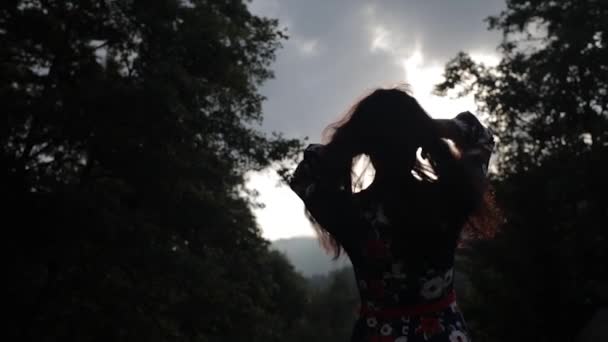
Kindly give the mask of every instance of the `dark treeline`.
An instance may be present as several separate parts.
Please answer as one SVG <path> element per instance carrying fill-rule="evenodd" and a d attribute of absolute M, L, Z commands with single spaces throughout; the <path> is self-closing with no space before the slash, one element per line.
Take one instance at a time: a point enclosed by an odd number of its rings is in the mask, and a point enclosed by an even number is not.
<path fill-rule="evenodd" d="M 281 341 L 302 311 L 304 283 L 281 254 L 269 251 L 268 242 L 262 239 L 250 208 L 252 197 L 244 194 L 243 173 L 295 155 L 301 143 L 278 136 L 268 137 L 250 128 L 261 120 L 261 100 L 256 86 L 273 75 L 268 68 L 283 37 L 276 21 L 253 16 L 242 1 L 9 1 L 0 3 L 0 103 L 9 123 L 2 136 L 2 163 L 7 166 L 4 178 L 4 248 L 11 260 L 4 278 L 9 302 L 8 340 L 57 341 L 157 341 L 180 340 L 207 341 Z"/>
<path fill-rule="evenodd" d="M 45 341 L 311 341 L 347 340 L 358 301 L 349 268 L 312 283 L 296 273 L 283 255 L 269 250 L 269 243 L 262 239 L 251 210 L 256 199 L 244 189 L 244 174 L 296 156 L 302 146 L 300 141 L 265 135 L 252 128 L 262 119 L 259 85 L 272 76 L 270 64 L 285 35 L 274 20 L 253 16 L 242 1 L 167 0 L 163 1 L 31 1 L 3 0 L 0 4 L 0 103 L 8 121 L 2 135 L 2 162 L 6 167 L 4 186 L 4 249 L 10 258 L 5 276 L 9 339 Z M 507 0 L 507 11 L 488 20 L 490 28 L 504 32 L 500 64 L 494 68 L 474 63 L 466 54 L 459 54 L 446 67 L 446 81 L 437 87 L 438 93 L 473 93 L 499 138 L 494 182 L 496 196 L 508 220 L 495 239 L 474 242 L 460 252 L 460 268 L 466 274 L 467 288 L 460 298 L 475 341 L 573 341 L 596 311 L 607 305 L 608 297 L 608 198 L 608 2 L 601 0 Z"/>
<path fill-rule="evenodd" d="M 608 305 L 608 154 L 608 19 L 608 2 L 601 0 L 508 0 L 506 10 L 497 16 L 488 18 L 489 28 L 503 32 L 503 40 L 499 48 L 502 58 L 497 67 L 490 67 L 474 63 L 466 54 L 460 54 L 445 66 L 446 81 L 437 87 L 439 94 L 454 91 L 474 94 L 483 112 L 490 113 L 490 123 L 498 135 L 497 170 L 494 181 L 498 198 L 507 219 L 501 233 L 494 239 L 474 244 L 466 253 L 470 261 L 467 270 L 472 281 L 474 297 L 468 303 L 466 312 L 476 341 L 573 341 L 593 314 Z"/>

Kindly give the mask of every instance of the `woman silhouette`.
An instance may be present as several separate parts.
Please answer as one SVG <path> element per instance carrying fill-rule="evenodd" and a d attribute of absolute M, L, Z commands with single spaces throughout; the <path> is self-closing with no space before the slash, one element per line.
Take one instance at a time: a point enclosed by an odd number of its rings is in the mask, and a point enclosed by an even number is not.
<path fill-rule="evenodd" d="M 322 244 L 339 256 L 342 251 L 346 252 L 352 262 L 361 302 L 360 313 L 352 335 L 352 341 L 394 341 L 401 342 L 432 341 L 469 341 L 469 336 L 463 318 L 456 303 L 453 284 L 454 274 L 454 254 L 464 227 L 472 234 L 477 223 L 489 223 L 487 205 L 486 171 L 494 143 L 491 133 L 469 112 L 462 113 L 450 120 L 433 120 L 411 95 L 401 89 L 378 89 L 357 103 L 343 120 L 328 127 L 329 137 L 327 144 L 309 144 L 290 182 L 291 189 L 304 201 L 309 218 L 316 227 Z M 374 180 L 366 189 L 354 193 L 352 183 L 353 160 L 367 154 L 375 170 Z M 477 233 L 485 234 L 491 227 L 477 228 Z M 452 140 L 457 148 L 448 143 L 446 139 Z"/>

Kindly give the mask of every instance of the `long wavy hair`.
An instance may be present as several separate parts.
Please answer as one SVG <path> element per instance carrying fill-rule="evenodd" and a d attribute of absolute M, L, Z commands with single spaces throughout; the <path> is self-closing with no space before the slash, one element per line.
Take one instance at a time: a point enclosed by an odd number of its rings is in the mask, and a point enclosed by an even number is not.
<path fill-rule="evenodd" d="M 333 179 L 342 187 L 352 194 L 362 189 L 362 171 L 353 167 L 366 155 L 370 160 L 363 169 L 368 170 L 378 158 L 391 158 L 397 155 L 405 157 L 413 168 L 402 177 L 413 177 L 422 182 L 435 182 L 439 177 L 433 169 L 433 156 L 427 156 L 428 161 L 420 157 L 419 152 L 432 144 L 448 145 L 455 158 L 459 157 L 459 151 L 442 139 L 434 121 L 410 94 L 405 86 L 386 89 L 377 89 L 361 99 L 339 120 L 326 127 L 323 132 L 323 142 L 326 146 L 327 154 L 332 163 Z M 482 192 L 470 195 L 478 198 L 471 199 L 476 203 L 471 213 L 463 213 L 469 217 L 463 227 L 464 232 L 463 237 L 467 240 L 492 237 L 502 222 L 502 215 L 495 201 L 491 185 L 486 181 Z M 308 211 L 307 216 L 315 229 L 320 243 L 325 250 L 338 258 L 343 250 L 342 245 L 329 231 L 317 223 Z M 397 152 L 386 148 L 395 141 L 386 141 L 396 136 L 402 141 Z"/>

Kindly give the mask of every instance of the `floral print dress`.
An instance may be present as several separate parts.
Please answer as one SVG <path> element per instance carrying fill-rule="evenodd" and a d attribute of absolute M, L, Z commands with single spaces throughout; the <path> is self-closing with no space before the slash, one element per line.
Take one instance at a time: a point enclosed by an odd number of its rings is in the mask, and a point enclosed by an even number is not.
<path fill-rule="evenodd" d="M 327 177 L 328 172 L 323 161 L 324 145 L 312 144 L 307 147 L 290 183 L 292 189 L 303 200 L 311 216 L 338 241 L 348 255 L 352 263 L 360 295 L 361 309 L 353 330 L 351 341 L 396 342 L 439 341 L 461 342 L 470 341 L 466 325 L 455 299 L 454 286 L 454 254 L 460 233 L 467 216 L 463 196 L 467 190 L 462 184 L 469 183 L 441 176 L 435 183 L 413 181 L 408 184 L 408 193 L 395 196 L 371 186 L 355 195 Z M 466 147 L 461 152 L 460 164 L 469 169 L 467 175 L 485 177 L 493 144 L 492 133 L 480 123 L 472 113 L 464 112 L 453 119 L 466 139 Z M 456 177 L 462 176 L 455 171 Z"/>

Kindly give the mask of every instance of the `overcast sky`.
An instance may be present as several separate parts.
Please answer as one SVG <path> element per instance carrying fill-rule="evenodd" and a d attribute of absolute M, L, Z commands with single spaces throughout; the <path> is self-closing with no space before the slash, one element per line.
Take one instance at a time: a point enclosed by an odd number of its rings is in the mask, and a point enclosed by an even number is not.
<path fill-rule="evenodd" d="M 440 98 L 430 95 L 433 85 L 440 82 L 444 64 L 459 51 L 469 52 L 476 60 L 490 64 L 498 62 L 496 47 L 500 40 L 500 33 L 486 31 L 487 24 L 482 20 L 490 15 L 498 14 L 504 7 L 505 0 L 255 0 L 249 7 L 255 14 L 279 19 L 280 26 L 286 28 L 289 36 L 272 67 L 276 77 L 265 84 L 260 91 L 268 98 L 264 105 L 264 118 L 263 130 L 283 132 L 287 137 L 309 137 L 309 142 L 318 142 L 323 128 L 340 117 L 356 100 L 376 87 L 389 86 L 404 82 L 409 84 L 415 96 L 427 111 L 434 117 L 451 117 L 464 110 L 476 111 L 472 98 L 458 99 Z M 260 200 L 266 207 L 255 212 L 265 237 L 271 240 L 295 236 L 313 235 L 313 231 L 304 215 L 302 202 L 287 187 L 276 187 L 279 178 L 270 171 L 250 175 L 249 187 L 257 189 L 260 193 Z"/>

